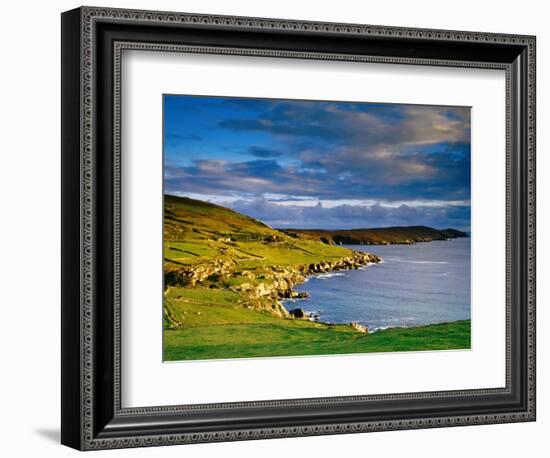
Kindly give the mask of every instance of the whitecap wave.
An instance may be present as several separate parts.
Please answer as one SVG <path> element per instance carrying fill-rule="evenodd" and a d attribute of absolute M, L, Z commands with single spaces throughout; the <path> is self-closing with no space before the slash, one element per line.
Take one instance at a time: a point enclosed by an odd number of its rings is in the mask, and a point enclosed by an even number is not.
<path fill-rule="evenodd" d="M 368 263 L 358 268 L 358 270 L 365 270 L 369 267 L 371 266 L 375 266 L 379 263 L 369 262 Z"/>
<path fill-rule="evenodd" d="M 392 326 L 381 326 L 369 328 L 369 333 L 374 333 L 376 332 L 394 328 L 406 328 L 410 326 L 402 325 L 394 325 Z"/>
<path fill-rule="evenodd" d="M 392 258 L 391 260 L 395 262 L 405 263 L 416 264 L 449 264 L 449 262 L 447 261 L 438 261 L 418 260 L 419 261 L 413 260 L 406 260 L 398 258 Z"/>
<path fill-rule="evenodd" d="M 345 276 L 345 274 L 338 272 L 336 273 L 327 273 L 316 275 L 314 278 L 321 280 L 323 280 L 334 277 L 341 276 Z"/>

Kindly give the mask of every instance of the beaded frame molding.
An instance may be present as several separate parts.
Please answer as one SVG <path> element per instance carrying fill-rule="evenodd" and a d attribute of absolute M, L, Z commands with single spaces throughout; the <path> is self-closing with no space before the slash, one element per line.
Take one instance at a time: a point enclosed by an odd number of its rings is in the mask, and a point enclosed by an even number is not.
<path fill-rule="evenodd" d="M 535 421 L 535 39 L 530 36 L 237 17 L 83 7 L 62 14 L 62 431 L 61 443 L 82 450 L 378 431 L 528 421 Z M 502 388 L 230 403 L 127 408 L 121 406 L 120 221 L 120 160 L 121 54 L 125 50 L 236 55 L 437 66 L 500 69 L 506 73 L 506 387 Z"/>

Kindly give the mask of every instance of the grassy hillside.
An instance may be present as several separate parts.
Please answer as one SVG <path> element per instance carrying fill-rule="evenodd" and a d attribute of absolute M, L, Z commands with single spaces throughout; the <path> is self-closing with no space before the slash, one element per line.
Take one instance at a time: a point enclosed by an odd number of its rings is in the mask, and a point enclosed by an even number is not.
<path fill-rule="evenodd" d="M 223 290 L 238 293 L 236 300 L 239 305 L 284 317 L 289 317 L 279 299 L 293 296 L 292 286 L 303 281 L 308 273 L 332 270 L 343 261 L 353 263 L 366 257 L 346 248 L 328 245 L 312 240 L 297 240 L 254 219 L 217 205 L 181 197 L 165 196 L 164 254 L 165 286 L 172 287 L 203 288 L 204 302 L 208 302 L 211 296 Z M 187 320 L 180 315 L 178 321 L 170 321 L 172 315 L 168 314 L 169 325 L 175 328 Z M 372 261 L 376 261 L 377 257 L 373 256 Z"/>
<path fill-rule="evenodd" d="M 205 202 L 182 197 L 165 196 L 165 217 L 164 232 L 166 269 L 176 269 L 182 265 L 199 264 L 213 259 L 236 260 L 239 265 L 251 270 L 277 265 L 290 265 L 316 263 L 329 259 L 338 259 L 352 254 L 351 250 L 340 247 L 328 246 L 307 240 L 297 240 L 254 219 L 220 206 Z"/>
<path fill-rule="evenodd" d="M 346 248 L 303 237 L 292 236 L 269 227 L 259 221 L 217 205 L 181 197 L 165 196 L 164 249 L 165 292 L 164 297 L 164 360 L 173 360 L 357 353 L 375 351 L 394 351 L 457 348 L 469 348 L 469 324 L 455 323 L 419 328 L 387 330 L 371 334 L 360 332 L 350 324 L 332 325 L 295 318 L 280 304 L 283 298 L 297 297 L 293 287 L 311 273 L 356 268 L 368 262 L 379 262 L 379 257 L 365 253 L 358 253 Z"/>
<path fill-rule="evenodd" d="M 461 237 L 468 237 L 467 233 L 450 228 L 442 230 L 439 230 L 425 226 L 405 226 L 403 227 L 393 227 L 361 229 L 339 230 L 299 229 L 283 229 L 285 233 L 295 238 L 299 238 L 309 240 L 321 241 L 327 244 L 359 244 L 370 245 L 393 244 L 408 244 Z"/>

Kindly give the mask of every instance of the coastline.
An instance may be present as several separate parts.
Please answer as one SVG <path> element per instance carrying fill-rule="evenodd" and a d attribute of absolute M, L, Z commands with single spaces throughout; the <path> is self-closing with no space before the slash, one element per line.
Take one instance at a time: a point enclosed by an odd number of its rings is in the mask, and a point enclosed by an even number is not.
<path fill-rule="evenodd" d="M 319 315 L 313 312 L 308 312 L 299 307 L 289 308 L 287 301 L 296 301 L 297 306 L 302 299 L 307 301 L 310 296 L 308 292 L 298 292 L 294 288 L 299 285 L 305 283 L 313 277 L 351 270 L 356 270 L 369 265 L 383 263 L 383 258 L 372 253 L 353 251 L 351 256 L 347 256 L 333 261 L 327 260 L 307 265 L 285 266 L 271 266 L 271 273 L 265 274 L 265 280 L 255 285 L 248 282 L 229 288 L 240 295 L 242 300 L 241 305 L 258 313 L 268 313 L 279 319 L 293 320 L 297 322 L 311 322 L 333 328 L 341 326 L 346 326 L 359 333 L 370 334 L 395 329 L 407 329 L 422 328 L 427 326 L 452 323 L 455 321 L 446 321 L 408 326 L 402 325 L 378 327 L 373 329 L 357 321 L 332 322 L 323 320 Z M 193 285 L 200 285 L 200 278 L 209 276 L 213 273 L 221 272 L 229 276 L 234 272 L 222 263 L 214 263 L 212 269 L 202 265 L 192 270 L 199 273 L 199 278 Z M 192 275 L 189 271 L 185 276 L 192 279 Z M 271 305 L 265 305 L 272 300 Z"/>
<path fill-rule="evenodd" d="M 332 245 L 411 245 L 417 243 L 437 241 L 444 241 L 459 238 L 469 238 L 469 233 L 450 228 L 440 230 L 425 226 L 412 226 L 398 227 L 397 227 L 329 230 L 321 229 L 282 229 L 280 230 L 291 237 L 312 240 Z"/>
<path fill-rule="evenodd" d="M 446 321 L 437 323 L 411 326 L 390 326 L 385 329 L 368 330 L 353 322 L 343 323 L 332 323 L 292 317 L 282 301 L 298 294 L 294 287 L 309 280 L 313 276 L 358 269 L 373 262 L 380 263 L 382 258 L 371 253 L 353 251 L 351 256 L 328 262 L 323 261 L 309 265 L 287 266 L 272 266 L 272 287 L 276 289 L 259 286 L 250 289 L 241 285 L 225 290 L 240 299 L 229 308 L 238 311 L 238 318 L 231 313 L 231 318 L 227 322 L 224 313 L 230 312 L 225 304 L 211 303 L 212 297 L 208 299 L 210 305 L 206 306 L 194 301 L 193 288 L 174 288 L 170 295 L 177 301 L 184 301 L 190 306 L 187 317 L 196 316 L 193 323 L 187 323 L 182 327 L 166 328 L 164 335 L 164 361 L 228 359 L 325 355 L 338 355 L 362 353 L 469 349 L 471 344 L 471 320 Z M 272 298 L 276 292 L 276 301 L 287 314 L 283 315 L 257 306 L 263 297 L 259 293 L 264 293 L 263 299 Z M 252 298 L 253 304 L 245 304 L 241 301 L 243 293 Z M 217 292 L 206 288 L 202 291 Z"/>
<path fill-rule="evenodd" d="M 196 266 L 182 268 L 165 273 L 165 282 L 166 288 L 175 287 L 198 286 L 206 283 L 211 290 L 214 285 L 210 279 L 214 276 L 218 276 L 217 287 L 220 287 L 221 279 L 239 276 L 248 280 L 227 288 L 241 295 L 241 303 L 244 307 L 259 311 L 268 312 L 280 318 L 293 319 L 305 318 L 305 316 L 298 317 L 285 307 L 283 300 L 290 299 L 304 298 L 305 294 L 294 291 L 295 286 L 304 282 L 312 275 L 356 269 L 369 264 L 378 263 L 382 261 L 380 257 L 371 253 L 352 251 L 352 255 L 333 260 L 323 260 L 316 263 L 281 266 L 277 265 L 266 267 L 259 282 L 255 283 L 247 271 L 237 272 L 238 266 L 234 263 L 221 261 L 216 259 L 209 263 L 200 264 Z M 169 321 L 173 321 L 169 315 Z"/>
<path fill-rule="evenodd" d="M 290 291 L 286 291 L 279 293 L 279 297 L 283 297 L 287 300 L 307 300 L 309 293 L 296 292 L 293 288 L 298 284 L 307 282 L 310 276 L 328 274 L 345 270 L 359 269 L 362 267 L 383 262 L 383 258 L 371 253 L 353 251 L 353 255 L 335 263 L 327 262 L 309 265 L 303 280 L 292 285 Z M 322 321 L 319 316 L 311 312 L 307 312 L 300 308 L 295 308 L 289 309 L 283 300 L 281 307 L 287 310 L 287 312 L 293 319 L 303 319 L 328 325 L 333 325 L 333 323 Z M 359 332 L 364 333 L 370 332 L 367 327 L 357 322 L 352 321 L 348 323 L 351 328 Z"/>
<path fill-rule="evenodd" d="M 276 356 L 312 355 L 469 348 L 470 321 L 414 328 L 392 328 L 371 333 L 353 321 L 341 324 L 313 321 L 294 316 L 283 304 L 284 300 L 306 296 L 295 287 L 318 274 L 335 274 L 339 271 L 356 270 L 371 263 L 381 263 L 383 254 L 368 253 L 347 247 L 290 235 L 276 230 L 255 219 L 218 205 L 181 197 L 165 196 L 164 251 L 164 360 L 215 359 Z"/>
<path fill-rule="evenodd" d="M 370 333 L 396 327 L 414 327 L 471 318 L 470 287 L 468 277 L 470 271 L 469 238 L 423 243 L 416 247 L 394 245 L 386 247 L 346 247 L 373 253 L 384 259 L 384 263 L 355 272 L 328 273 L 310 277 L 307 284 L 297 285 L 296 290 L 300 293 L 307 292 L 307 299 L 287 300 L 283 303 L 287 309 L 301 309 L 305 317 L 313 321 L 337 324 L 347 324 L 355 322 L 367 327 Z"/>

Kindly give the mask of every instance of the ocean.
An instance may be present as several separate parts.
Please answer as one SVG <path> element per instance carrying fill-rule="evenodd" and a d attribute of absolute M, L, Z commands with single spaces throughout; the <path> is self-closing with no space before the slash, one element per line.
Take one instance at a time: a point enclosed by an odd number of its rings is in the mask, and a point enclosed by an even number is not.
<path fill-rule="evenodd" d="M 357 270 L 341 271 L 310 276 L 305 283 L 296 286 L 295 291 L 307 291 L 311 296 L 306 299 L 286 300 L 285 305 L 287 309 L 300 308 L 317 316 L 320 321 L 332 323 L 342 323 L 357 322 L 367 326 L 370 332 L 391 327 L 406 327 L 467 319 L 471 317 L 470 290 L 470 238 L 458 238 L 445 241 L 424 242 L 411 245 L 394 245 L 372 246 L 352 245 L 346 246 L 357 251 L 364 251 L 376 254 L 383 258 L 383 262 L 363 267 Z"/>

